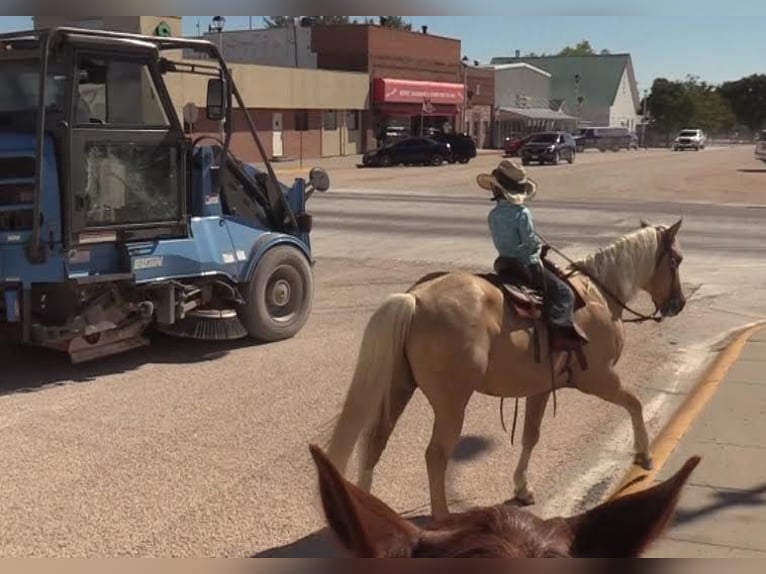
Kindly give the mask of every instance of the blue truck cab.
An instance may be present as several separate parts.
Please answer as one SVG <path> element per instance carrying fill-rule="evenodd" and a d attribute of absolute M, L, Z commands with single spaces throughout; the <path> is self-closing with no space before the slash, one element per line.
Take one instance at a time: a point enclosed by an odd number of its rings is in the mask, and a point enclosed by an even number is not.
<path fill-rule="evenodd" d="M 311 312 L 314 291 L 313 262 L 310 238 L 312 218 L 305 205 L 312 193 L 329 189 L 327 173 L 317 167 L 288 187 L 277 180 L 245 104 L 215 44 L 203 40 L 157 37 L 70 28 L 60 28 L 0 35 L 0 333 L 4 338 L 63 351 L 78 363 L 149 344 L 145 332 L 151 327 L 172 335 L 203 340 L 251 339 L 270 343 L 295 336 L 305 324 Z M 168 78 L 188 73 L 207 80 L 206 120 L 220 126 L 220 134 L 193 137 L 185 132 L 168 89 Z M 239 121 L 243 119 L 265 163 L 265 171 L 239 161 L 230 151 L 235 102 Z M 191 63 L 164 57 L 170 50 L 193 49 L 209 56 Z"/>

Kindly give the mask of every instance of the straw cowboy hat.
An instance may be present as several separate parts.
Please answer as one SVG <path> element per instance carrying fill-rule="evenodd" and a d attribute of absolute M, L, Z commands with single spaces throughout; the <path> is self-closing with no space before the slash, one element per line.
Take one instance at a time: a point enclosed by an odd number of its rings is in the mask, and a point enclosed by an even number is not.
<path fill-rule="evenodd" d="M 534 181 L 527 177 L 526 172 L 523 167 L 510 160 L 502 160 L 490 174 L 478 174 L 477 179 L 478 185 L 482 188 L 493 192 L 496 196 L 503 195 L 510 203 L 521 204 L 531 199 L 536 195 L 537 185 Z"/>

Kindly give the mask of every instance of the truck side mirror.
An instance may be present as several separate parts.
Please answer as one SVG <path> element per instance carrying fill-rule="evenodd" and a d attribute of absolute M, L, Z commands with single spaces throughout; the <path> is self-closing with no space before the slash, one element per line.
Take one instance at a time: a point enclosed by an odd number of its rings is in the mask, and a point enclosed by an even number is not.
<path fill-rule="evenodd" d="M 329 176 L 326 171 L 318 167 L 316 167 L 310 170 L 309 179 L 310 183 L 315 190 L 320 192 L 324 192 L 328 190 L 330 186 L 330 181 Z"/>
<path fill-rule="evenodd" d="M 220 121 L 224 119 L 226 115 L 226 106 L 227 102 L 226 93 L 226 85 L 223 79 L 218 78 L 208 79 L 206 106 L 206 116 L 208 120 L 215 121 Z"/>

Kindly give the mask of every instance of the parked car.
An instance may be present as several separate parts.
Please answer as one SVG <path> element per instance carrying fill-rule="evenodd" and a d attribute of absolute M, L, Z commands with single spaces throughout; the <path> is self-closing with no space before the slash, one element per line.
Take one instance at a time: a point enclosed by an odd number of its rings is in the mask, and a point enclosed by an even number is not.
<path fill-rule="evenodd" d="M 504 152 L 507 157 L 517 157 L 521 148 L 531 139 L 532 135 L 527 135 L 527 136 L 512 138 L 510 137 L 505 139 L 504 146 Z"/>
<path fill-rule="evenodd" d="M 603 152 L 607 150 L 617 151 L 621 149 L 638 149 L 638 139 L 628 128 L 622 127 L 588 127 L 586 128 L 581 128 L 574 133 L 573 137 L 576 143 L 577 151 L 582 152 L 588 149 L 597 149 Z"/>
<path fill-rule="evenodd" d="M 477 149 L 473 138 L 466 134 L 452 133 L 437 133 L 429 137 L 437 141 L 450 144 L 451 150 L 451 155 L 448 159 L 449 163 L 453 163 L 458 162 L 462 164 L 466 164 L 477 155 Z"/>
<path fill-rule="evenodd" d="M 425 137 L 409 137 L 382 146 L 363 155 L 362 161 L 364 166 L 392 166 L 401 164 L 408 165 L 440 165 L 451 157 L 451 148 L 450 144 Z"/>
<path fill-rule="evenodd" d="M 522 159 L 522 164 L 527 165 L 533 161 L 539 162 L 540 164 L 549 163 L 557 165 L 561 159 L 565 159 L 571 164 L 575 161 L 576 151 L 576 145 L 572 135 L 566 132 L 541 132 L 532 135 L 528 142 L 521 148 L 520 154 Z"/>
<path fill-rule="evenodd" d="M 706 141 L 706 137 L 702 129 L 683 129 L 675 139 L 673 145 L 673 151 L 678 151 L 686 149 L 693 149 L 697 151 L 705 148 Z"/>
<path fill-rule="evenodd" d="M 755 158 L 760 160 L 766 163 L 766 128 L 765 130 L 761 130 L 757 138 L 756 146 L 755 151 Z"/>

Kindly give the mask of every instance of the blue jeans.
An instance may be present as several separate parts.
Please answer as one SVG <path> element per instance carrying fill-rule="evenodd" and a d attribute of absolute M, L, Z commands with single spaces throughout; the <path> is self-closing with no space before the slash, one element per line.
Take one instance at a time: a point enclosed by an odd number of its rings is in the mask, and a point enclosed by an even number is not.
<path fill-rule="evenodd" d="M 574 294 L 569 286 L 554 273 L 543 265 L 538 265 L 532 265 L 528 267 L 534 286 L 543 292 L 543 302 L 545 315 L 550 323 L 565 330 L 573 327 Z"/>

